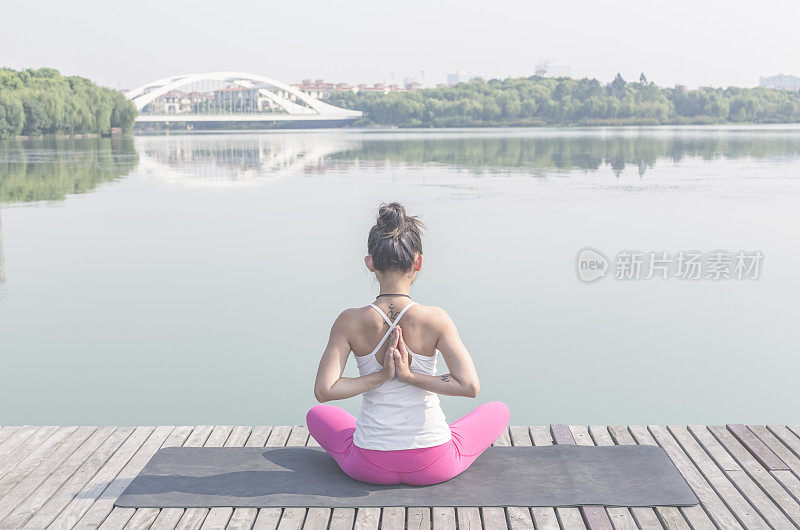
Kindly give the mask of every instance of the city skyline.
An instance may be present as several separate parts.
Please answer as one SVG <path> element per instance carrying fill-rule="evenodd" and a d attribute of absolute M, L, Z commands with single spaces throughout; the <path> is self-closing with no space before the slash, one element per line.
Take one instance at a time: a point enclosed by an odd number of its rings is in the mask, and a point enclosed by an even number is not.
<path fill-rule="evenodd" d="M 355 0 L 347 8 L 314 1 L 268 5 L 247 0 L 236 10 L 221 10 L 215 2 L 197 1 L 190 10 L 181 4 L 141 0 L 134 13 L 127 14 L 111 3 L 78 0 L 68 3 L 11 0 L 3 6 L 8 20 L 36 21 L 35 33 L 26 23 L 8 25 L 0 36 L 0 66 L 15 68 L 55 67 L 66 75 L 81 75 L 111 88 L 132 88 L 153 79 L 183 73 L 229 70 L 259 73 L 294 84 L 304 79 L 324 79 L 332 82 L 402 84 L 406 77 L 430 86 L 446 82 L 448 74 L 467 71 L 486 78 L 525 77 L 534 75 L 541 58 L 551 58 L 569 65 L 572 77 L 590 77 L 608 83 L 618 71 L 628 80 L 636 80 L 642 72 L 659 86 L 758 86 L 760 76 L 800 75 L 800 54 L 793 42 L 794 24 L 800 17 L 800 4 L 766 0 L 756 12 L 742 4 L 678 1 L 655 7 L 627 0 L 615 4 L 614 9 L 583 0 L 557 5 L 534 5 L 506 1 L 493 4 L 491 10 L 476 0 L 429 3 L 413 0 L 400 7 Z"/>

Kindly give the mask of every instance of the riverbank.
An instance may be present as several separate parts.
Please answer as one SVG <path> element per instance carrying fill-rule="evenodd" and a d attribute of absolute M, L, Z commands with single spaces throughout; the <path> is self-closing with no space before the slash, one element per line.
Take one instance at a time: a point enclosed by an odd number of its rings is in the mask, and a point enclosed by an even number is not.
<path fill-rule="evenodd" d="M 710 87 L 691 89 L 678 85 L 672 88 L 659 87 L 642 74 L 637 82 L 627 82 L 619 75 L 606 85 L 595 79 L 547 78 L 540 77 L 495 79 L 487 81 L 475 79 L 467 83 L 413 91 L 375 92 L 332 92 L 326 100 L 337 106 L 364 112 L 365 118 L 359 125 L 370 123 L 408 127 L 530 126 L 593 125 L 717 124 L 730 123 L 800 123 L 800 92 L 764 88 Z"/>
<path fill-rule="evenodd" d="M 800 479 L 800 426 L 771 425 L 685 426 L 607 426 L 587 425 L 513 426 L 493 444 L 521 446 L 561 444 L 586 445 L 657 445 L 663 448 L 699 498 L 701 504 L 688 507 L 485 507 L 283 508 L 115 508 L 114 502 L 160 447 L 237 447 L 318 446 L 304 426 L 200 426 L 120 427 L 2 427 L 0 433 L 0 528 L 61 528 L 229 528 L 400 529 L 404 528 L 441 529 L 468 528 L 472 529 L 545 528 L 575 529 L 700 528 L 790 528 L 800 524 L 800 506 L 797 496 Z"/>

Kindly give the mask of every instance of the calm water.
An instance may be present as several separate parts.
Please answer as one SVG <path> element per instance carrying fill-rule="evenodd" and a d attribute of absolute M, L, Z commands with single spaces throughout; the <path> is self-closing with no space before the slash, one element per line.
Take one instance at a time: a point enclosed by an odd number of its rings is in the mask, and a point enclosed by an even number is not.
<path fill-rule="evenodd" d="M 478 400 L 444 399 L 445 410 L 451 420 L 482 401 L 505 400 L 512 409 L 512 423 L 647 423 L 798 422 L 800 251 L 800 129 L 789 127 L 723 129 L 703 128 L 385 132 L 338 131 L 143 137 L 128 140 L 56 140 L 0 142 L 0 357 L 0 423 L 107 424 L 300 424 L 311 404 L 313 376 L 333 319 L 344 308 L 371 302 L 378 286 L 363 266 L 366 235 L 379 202 L 398 199 L 426 221 L 425 266 L 413 292 L 420 303 L 443 306 L 452 315 L 478 367 L 483 389 Z M 613 258 L 619 251 L 762 251 L 764 258 L 756 281 L 618 280 L 612 277 L 587 285 L 576 276 L 576 255 L 588 245 Z M 361 398 L 342 403 L 355 413 Z"/>

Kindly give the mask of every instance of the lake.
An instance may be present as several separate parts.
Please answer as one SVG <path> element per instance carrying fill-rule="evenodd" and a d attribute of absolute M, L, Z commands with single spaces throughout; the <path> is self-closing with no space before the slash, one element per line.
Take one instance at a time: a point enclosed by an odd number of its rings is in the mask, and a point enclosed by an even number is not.
<path fill-rule="evenodd" d="M 379 287 L 363 264 L 367 233 L 381 201 L 400 200 L 426 223 L 423 270 L 411 292 L 419 303 L 443 306 L 454 319 L 478 369 L 483 390 L 477 399 L 445 398 L 442 403 L 450 421 L 482 402 L 503 399 L 512 409 L 512 424 L 797 423 L 800 268 L 800 128 L 793 126 L 580 129 L 348 130 L 176 135 L 114 139 L 53 139 L 0 141 L 0 424 L 300 424 L 313 401 L 313 377 L 333 320 L 342 309 L 371 302 Z M 601 275 L 589 283 L 577 255 L 588 246 Z M 687 278 L 684 258 L 695 253 L 705 269 Z M 670 264 L 663 274 L 651 274 L 652 252 Z M 752 258 L 740 280 L 734 268 L 743 256 Z M 711 274 L 715 262 L 729 267 L 730 277 Z M 360 397 L 340 403 L 355 414 Z"/>

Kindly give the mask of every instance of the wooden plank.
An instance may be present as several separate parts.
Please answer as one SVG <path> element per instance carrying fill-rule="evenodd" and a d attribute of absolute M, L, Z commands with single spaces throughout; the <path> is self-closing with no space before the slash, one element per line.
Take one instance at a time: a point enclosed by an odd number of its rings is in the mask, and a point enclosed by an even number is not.
<path fill-rule="evenodd" d="M 591 530 L 612 530 L 613 526 L 607 513 L 604 507 L 600 506 L 582 506 L 579 508 L 587 527 Z M 578 445 L 573 431 L 569 426 L 563 425 L 551 425 L 551 431 L 556 444 L 563 445 Z M 581 442 L 584 444 L 594 445 L 586 430 L 586 434 L 581 437 Z M 580 430 L 576 426 L 576 431 Z"/>
<path fill-rule="evenodd" d="M 717 464 L 684 426 L 669 426 L 668 429 L 681 446 L 685 452 L 707 479 L 726 503 L 737 518 L 747 528 L 769 528 L 768 524 L 762 516 L 756 504 L 763 499 L 759 497 L 754 499 L 747 496 L 763 493 L 737 464 L 733 463 L 736 469 L 724 471 Z M 767 508 L 762 505 L 762 510 Z M 774 509 L 781 515 L 779 510 Z"/>
<path fill-rule="evenodd" d="M 800 502 L 800 466 L 800 460 L 791 448 L 796 445 L 795 440 L 795 436 L 792 430 L 787 428 L 782 429 L 777 426 L 772 426 L 768 429 L 763 426 L 752 425 L 748 427 L 776 454 L 786 463 L 790 470 L 775 470 L 770 472 L 795 499 Z"/>
<path fill-rule="evenodd" d="M 259 510 L 253 526 L 253 530 L 273 530 L 277 529 L 279 520 L 283 510 L 279 508 L 263 508 Z"/>
<path fill-rule="evenodd" d="M 112 511 L 116 500 L 133 480 L 161 446 L 168 436 L 174 430 L 174 426 L 160 426 L 154 429 L 152 433 L 121 471 L 110 481 L 92 505 L 79 520 L 74 528 L 78 530 L 95 529 L 99 527 Z"/>
<path fill-rule="evenodd" d="M 737 424 L 728 424 L 727 428 L 753 455 L 764 467 L 771 471 L 776 470 L 785 470 L 789 467 L 772 451 L 751 431 L 745 425 Z"/>
<path fill-rule="evenodd" d="M 329 530 L 352 530 L 355 522 L 356 512 L 355 508 L 335 508 L 332 512 L 331 519 L 329 525 Z"/>
<path fill-rule="evenodd" d="M 198 530 L 202 525 L 209 512 L 209 508 L 188 508 L 184 510 L 183 514 L 175 527 L 178 530 Z M 223 447 L 233 430 L 233 426 L 223 425 L 221 426 L 215 426 L 203 446 L 206 447 Z"/>
<path fill-rule="evenodd" d="M 613 526 L 618 530 L 638 530 L 637 522 L 632 509 L 620 507 L 607 507 L 606 510 Z M 616 445 L 613 439 L 605 426 L 596 426 L 589 426 L 587 431 L 594 445 L 601 446 L 611 446 Z M 651 523 L 658 524 L 658 519 L 653 508 L 642 509 L 643 514 L 648 513 L 643 517 L 639 519 L 646 519 Z M 584 430 L 582 427 L 578 433 L 583 435 Z M 571 431 L 576 434 L 575 429 L 571 427 Z M 659 526 L 650 526 L 656 528 Z"/>
<path fill-rule="evenodd" d="M 0 456 L 0 479 L 8 473 L 21 462 L 28 457 L 41 446 L 44 442 L 58 431 L 58 427 L 52 426 L 45 426 L 37 428 L 33 433 L 4 456 Z M 6 492 L 0 490 L 0 495 Z"/>
<path fill-rule="evenodd" d="M 9 493 L 16 485 L 31 473 L 41 464 L 67 440 L 77 429 L 77 427 L 72 426 L 59 428 L 51 435 L 21 460 L 4 475 L 0 479 L 0 498 Z"/>
<path fill-rule="evenodd" d="M 459 530 L 482 530 L 483 526 L 481 520 L 481 516 L 479 508 L 475 507 L 457 507 L 456 511 L 458 527 Z"/>
<path fill-rule="evenodd" d="M 47 477 L 33 492 L 20 502 L 7 517 L 0 522 L 0 526 L 6 526 L 10 528 L 17 528 L 23 525 L 41 509 L 96 451 L 100 449 L 102 445 L 116 429 L 115 427 L 103 427 L 95 432 L 70 456 Z"/>
<path fill-rule="evenodd" d="M 142 446 L 154 431 L 154 427 L 142 426 L 136 428 L 133 432 L 96 473 L 86 481 L 83 487 L 55 518 L 52 523 L 54 528 L 73 528 L 101 495 Z M 41 513 L 29 521 L 28 525 L 32 526 Z"/>
<path fill-rule="evenodd" d="M 6 475 L 0 482 L 0 490 L 8 490 L 7 494 L 0 496 L 0 521 L 8 517 L 12 511 L 31 495 L 47 479 L 96 431 L 96 427 L 81 427 L 76 429 L 72 427 L 72 432 L 61 443 L 55 443 L 57 435 L 53 436 L 38 449 L 44 448 L 48 442 L 56 446 L 54 450 L 41 457 L 39 463 L 29 462 L 28 468 L 20 465 Z M 7 523 L 0 523 L 0 527 L 11 526 Z M 106 432 L 107 437 L 110 432 Z"/>
<path fill-rule="evenodd" d="M 800 525 L 800 504 L 785 490 L 774 476 L 770 474 L 734 436 L 723 427 L 690 426 L 690 430 L 705 448 L 715 445 L 722 447 L 735 459 L 758 486 L 756 491 L 751 493 L 748 489 L 742 488 L 742 492 L 747 496 L 773 528 L 789 527 L 791 523 L 785 518 L 789 518 L 796 524 Z"/>
<path fill-rule="evenodd" d="M 555 508 L 555 513 L 558 525 L 566 530 L 585 530 L 585 525 L 579 508 L 565 508 Z M 535 446 L 548 445 L 553 445 L 553 440 L 550 429 L 545 426 L 531 426 L 530 431 L 531 437 Z M 532 513 L 537 528 L 549 526 L 553 524 L 548 508 L 532 508 Z M 563 428 L 559 431 L 563 432 Z"/>
<path fill-rule="evenodd" d="M 704 476 L 674 439 L 666 428 L 655 426 L 651 426 L 648 432 L 648 427 L 631 425 L 629 430 L 637 440 L 645 436 L 651 436 L 664 449 L 699 499 L 703 508 L 710 518 L 721 528 L 742 528 L 740 523 Z M 693 527 L 697 527 L 691 516 L 695 514 L 684 511 L 687 519 Z"/>
<path fill-rule="evenodd" d="M 378 530 L 381 514 L 381 508 L 358 508 L 355 519 L 354 530 Z"/>
<path fill-rule="evenodd" d="M 426 507 L 409 507 L 407 510 L 407 517 L 406 528 L 416 530 L 431 530 L 431 509 Z"/>
<path fill-rule="evenodd" d="M 149 529 L 157 517 L 160 511 L 158 508 L 139 508 L 141 509 L 136 509 L 133 515 L 124 527 L 125 530 L 144 530 Z M 108 518 L 114 517 L 114 511 L 110 517 Z"/>
<path fill-rule="evenodd" d="M 356 521 L 354 526 L 354 530 L 377 530 L 381 520 L 381 508 L 359 508 L 356 512 Z"/>
<path fill-rule="evenodd" d="M 526 507 L 507 507 L 506 511 L 507 527 L 512 530 L 523 529 L 533 529 L 535 528 L 530 508 Z M 486 519 L 484 516 L 484 522 Z"/>
<path fill-rule="evenodd" d="M 149 529 L 159 514 L 160 509 L 156 508 L 142 508 L 138 509 L 130 508 L 114 507 L 112 512 L 103 524 L 104 527 L 118 528 L 123 527 L 130 530 L 140 530 Z M 174 447 L 180 447 L 185 443 L 193 431 L 193 427 L 189 426 L 177 426 L 170 434 L 161 446 L 161 448 Z"/>
<path fill-rule="evenodd" d="M 265 446 L 271 431 L 273 427 L 269 426 L 255 426 L 252 430 L 250 435 L 245 445 L 247 447 L 263 447 Z"/>
<path fill-rule="evenodd" d="M 607 512 L 603 506 L 582 506 L 581 509 L 587 528 L 594 530 L 613 530 L 613 526 Z"/>
<path fill-rule="evenodd" d="M 380 530 L 403 530 L 405 527 L 405 518 L 406 512 L 405 508 L 399 507 L 383 507 L 381 515 L 381 519 Z"/>
<path fill-rule="evenodd" d="M 278 530 L 297 530 L 301 529 L 307 512 L 307 508 L 292 507 L 284 509 L 278 525 Z"/>
<path fill-rule="evenodd" d="M 486 529 L 507 530 L 508 528 L 505 510 L 500 507 L 484 507 L 480 509 L 483 527 Z"/>
<path fill-rule="evenodd" d="M 639 527 L 646 530 L 664 528 L 671 530 L 688 530 L 690 527 L 680 509 L 676 507 L 662 507 L 650 508 L 636 507 L 630 510 Z M 616 445 L 636 445 L 637 442 L 625 426 L 610 426 L 607 429 L 599 427 L 592 431 L 596 441 L 600 439 L 606 440 L 602 432 L 607 433 Z M 692 516 L 695 523 L 695 528 L 709 528 L 714 526 L 700 506 L 688 507 L 693 512 Z M 638 442 L 642 445 L 658 445 L 647 432 L 647 437 Z"/>
<path fill-rule="evenodd" d="M 23 426 L 15 430 L 12 428 L 11 434 L 4 439 L 0 444 L 0 461 L 5 461 L 9 454 L 11 454 L 20 444 L 24 442 L 40 429 L 40 427 L 32 426 Z"/>
<path fill-rule="evenodd" d="M 235 508 L 226 528 L 232 530 L 249 530 L 253 525 L 258 515 L 258 508 Z M 255 426 L 252 430 L 245 445 L 247 447 L 264 447 L 272 430 L 272 426 Z"/>
<path fill-rule="evenodd" d="M 511 439 L 507 428 L 492 444 L 492 446 L 511 446 Z"/>
<path fill-rule="evenodd" d="M 795 442 L 793 433 L 787 428 L 781 429 L 776 426 L 774 426 L 769 429 L 763 426 L 752 425 L 748 427 L 777 455 L 786 463 L 790 470 L 800 477 L 800 459 L 794 451 Z M 800 449 L 800 444 L 797 445 Z"/>
<path fill-rule="evenodd" d="M 0 429 L 0 447 L 2 446 L 3 442 L 13 434 L 23 427 L 19 426 L 6 426 L 1 428 Z"/>
<path fill-rule="evenodd" d="M 258 508 L 235 508 L 231 517 L 226 527 L 229 530 L 249 530 L 253 525 L 258 513 Z"/>
<path fill-rule="evenodd" d="M 796 500 L 800 503 L 800 479 L 790 471 L 778 470 L 771 473 L 784 487 L 792 496 Z"/>
<path fill-rule="evenodd" d="M 308 509 L 305 520 L 302 526 L 303 530 L 327 530 L 330 519 L 332 510 L 328 508 L 313 507 Z"/>
<path fill-rule="evenodd" d="M 794 432 L 784 425 L 771 425 L 766 428 L 782 441 L 791 451 L 796 457 L 800 457 L 800 438 Z M 757 434 L 753 427 L 760 427 L 763 431 L 763 426 L 750 426 L 751 431 Z"/>
<path fill-rule="evenodd" d="M 309 432 L 306 426 L 297 425 L 292 427 L 291 431 L 286 443 L 286 446 L 305 446 L 309 437 Z"/>
<path fill-rule="evenodd" d="M 457 527 L 455 509 L 450 507 L 435 507 L 432 509 L 433 529 L 436 530 L 449 530 Z"/>
<path fill-rule="evenodd" d="M 575 441 L 572 436 L 571 432 L 568 425 L 562 424 L 553 424 L 550 428 L 552 435 L 555 444 L 566 445 L 575 445 Z"/>
<path fill-rule="evenodd" d="M 41 507 L 31 504 L 29 508 L 29 519 L 25 526 L 29 528 L 47 528 L 72 503 L 94 477 L 99 473 L 105 473 L 105 467 L 123 447 L 127 441 L 137 430 L 131 427 L 117 429 L 79 468 Z M 149 433 L 143 427 L 141 431 L 136 436 L 140 438 L 132 443 L 141 445 Z M 136 449 L 129 447 L 124 450 L 131 452 Z M 61 526 L 66 527 L 66 523 Z"/>
<path fill-rule="evenodd" d="M 291 430 L 291 426 L 275 426 L 272 430 L 270 434 L 267 442 L 265 447 L 276 447 L 285 446 L 288 440 Z"/>

